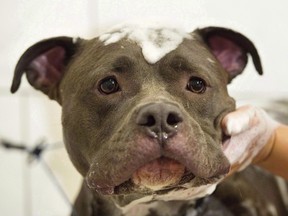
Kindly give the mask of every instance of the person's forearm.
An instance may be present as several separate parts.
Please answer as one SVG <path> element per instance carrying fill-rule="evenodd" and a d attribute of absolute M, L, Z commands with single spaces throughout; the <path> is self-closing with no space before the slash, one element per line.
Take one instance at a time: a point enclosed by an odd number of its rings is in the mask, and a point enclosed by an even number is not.
<path fill-rule="evenodd" d="M 277 128 L 274 135 L 271 139 L 270 142 L 270 146 L 268 142 L 268 148 L 261 153 L 266 154 L 266 155 L 262 161 L 256 162 L 257 165 L 269 171 L 274 174 L 281 176 L 286 179 L 288 180 L 288 126 L 281 125 L 281 126 Z"/>

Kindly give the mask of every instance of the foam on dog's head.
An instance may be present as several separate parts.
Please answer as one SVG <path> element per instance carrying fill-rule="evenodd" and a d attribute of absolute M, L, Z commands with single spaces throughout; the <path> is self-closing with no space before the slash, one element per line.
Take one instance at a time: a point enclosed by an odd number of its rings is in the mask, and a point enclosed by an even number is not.
<path fill-rule="evenodd" d="M 145 59 L 149 64 L 154 64 L 170 52 L 174 50 L 181 44 L 184 39 L 192 39 L 192 36 L 183 30 L 174 28 L 164 28 L 159 26 L 147 27 L 140 26 L 136 25 L 123 25 L 112 29 L 112 30 L 107 33 L 103 34 L 98 38 L 106 45 L 118 42 L 122 39 L 126 38 L 138 44 L 142 48 L 142 52 Z"/>

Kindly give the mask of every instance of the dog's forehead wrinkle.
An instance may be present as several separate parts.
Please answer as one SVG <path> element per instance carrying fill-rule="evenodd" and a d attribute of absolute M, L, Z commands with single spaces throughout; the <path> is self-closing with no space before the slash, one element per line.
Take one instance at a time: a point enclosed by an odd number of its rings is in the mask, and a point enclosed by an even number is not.
<path fill-rule="evenodd" d="M 101 41 L 106 45 L 107 45 L 119 42 L 121 40 L 125 40 L 133 42 L 142 48 L 142 53 L 146 61 L 151 64 L 155 64 L 161 59 L 169 53 L 174 50 L 182 43 L 184 39 L 190 39 L 194 38 L 191 35 L 180 29 L 173 28 L 153 27 L 143 27 L 132 25 L 125 25 L 116 28 L 113 30 L 100 36 L 99 39 Z"/>
<path fill-rule="evenodd" d="M 115 69 L 119 68 L 124 70 L 127 69 L 131 69 L 129 68 L 133 67 L 135 61 L 132 58 L 125 55 L 120 55 L 122 56 L 117 57 L 112 64 L 112 65 L 114 68 Z M 122 72 L 120 71 L 118 70 L 118 72 Z"/>

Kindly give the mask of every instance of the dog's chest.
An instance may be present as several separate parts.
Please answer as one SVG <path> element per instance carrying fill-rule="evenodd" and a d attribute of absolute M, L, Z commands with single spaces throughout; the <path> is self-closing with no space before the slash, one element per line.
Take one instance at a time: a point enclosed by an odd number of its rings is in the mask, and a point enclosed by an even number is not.
<path fill-rule="evenodd" d="M 169 202 L 169 204 L 164 202 L 152 202 L 154 203 L 144 204 L 140 204 L 136 206 L 124 215 L 127 216 L 133 216 L 137 215 L 146 216 L 163 216 L 161 215 L 170 216 L 174 216 L 178 215 L 185 216 L 195 216 L 197 215 L 197 211 L 195 208 L 195 203 L 187 203 L 183 204 L 182 202 Z"/>
<path fill-rule="evenodd" d="M 140 204 L 134 207 L 128 212 L 124 215 L 127 216 L 133 216 L 137 215 L 146 216 L 156 216 L 165 215 L 170 216 L 179 215 L 180 212 L 183 205 L 182 203 L 172 202 L 174 203 L 169 203 L 169 205 L 163 202 L 152 202 L 154 203 L 146 204 Z M 186 213 L 182 216 L 193 216 L 187 212 L 184 212 Z"/>
<path fill-rule="evenodd" d="M 139 205 L 124 216 L 136 216 L 134 215 L 143 216 L 211 216 L 209 215 L 218 216 L 233 216 L 233 214 L 217 199 L 212 196 L 200 199 L 196 201 L 187 201 L 181 202 L 183 201 L 163 202 L 155 202 L 148 204 L 143 205 Z"/>

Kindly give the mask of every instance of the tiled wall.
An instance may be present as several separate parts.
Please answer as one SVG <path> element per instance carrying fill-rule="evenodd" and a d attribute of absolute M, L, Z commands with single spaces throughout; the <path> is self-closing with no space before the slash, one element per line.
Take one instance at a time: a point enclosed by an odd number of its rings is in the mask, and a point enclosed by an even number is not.
<path fill-rule="evenodd" d="M 261 78 L 257 76 L 251 63 L 249 64 L 245 73 L 234 81 L 229 89 L 233 95 L 246 98 L 265 95 L 276 96 L 285 95 L 288 91 L 287 55 L 288 51 L 288 27 L 286 22 L 288 18 L 286 11 L 288 4 L 285 0 L 261 2 L 244 0 L 236 2 L 227 0 L 213 1 L 185 0 L 181 1 L 167 0 L 147 0 L 143 1 L 123 0 L 31 0 L 27 1 L 19 0 L 11 1 L 5 0 L 0 2 L 0 25 L 1 29 L 0 40 L 0 139 L 6 139 L 16 143 L 23 143 L 31 147 L 42 139 L 51 144 L 61 140 L 60 106 L 55 102 L 49 100 L 40 93 L 35 91 L 24 81 L 19 91 L 14 95 L 9 94 L 9 87 L 12 79 L 15 63 L 24 50 L 34 43 L 44 38 L 62 35 L 79 36 L 88 38 L 119 22 L 143 19 L 154 20 L 165 20 L 192 30 L 195 26 L 217 25 L 232 27 L 244 33 L 256 43 L 262 58 L 265 72 L 265 76 Z M 0 215 L 19 216 L 44 216 L 69 215 L 69 206 L 61 196 L 40 163 L 35 161 L 28 166 L 26 156 L 18 152 L 7 151 L 0 147 Z M 60 148 L 56 150 L 50 150 L 46 152 L 43 159 L 48 163 L 70 200 L 73 200 L 78 189 L 80 178 L 69 161 L 64 149 Z"/>

